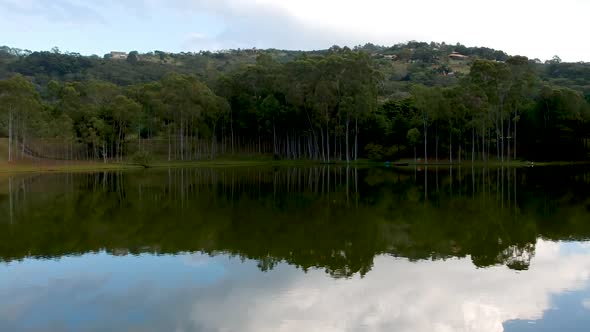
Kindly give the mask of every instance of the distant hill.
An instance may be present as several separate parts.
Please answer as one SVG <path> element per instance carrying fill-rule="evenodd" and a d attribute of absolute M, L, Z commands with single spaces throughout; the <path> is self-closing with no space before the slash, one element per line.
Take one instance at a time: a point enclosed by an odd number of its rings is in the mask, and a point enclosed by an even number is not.
<path fill-rule="evenodd" d="M 0 79 L 18 73 L 33 78 L 35 83 L 42 85 L 53 79 L 63 81 L 80 81 L 92 79 L 104 80 L 120 85 L 129 85 L 159 80 L 167 73 L 193 74 L 208 84 L 213 84 L 219 76 L 234 71 L 243 65 L 254 64 L 260 54 L 269 55 L 278 62 L 288 62 L 302 56 L 321 55 L 340 47 L 334 46 L 329 50 L 307 51 L 297 51 L 270 49 L 242 49 L 213 52 L 204 51 L 197 53 L 186 52 L 180 53 L 172 53 L 157 51 L 137 55 L 133 57 L 112 58 L 110 54 L 99 56 L 85 56 L 75 53 L 60 53 L 56 51 L 33 52 L 2 46 L 0 50 Z M 485 59 L 504 62 L 510 55 L 502 51 L 484 47 L 468 47 L 460 44 L 430 43 L 412 41 L 388 47 L 371 44 L 355 47 L 371 55 L 378 70 L 382 75 L 381 94 L 386 95 L 397 93 L 410 83 L 420 83 L 429 86 L 450 86 L 457 83 L 459 78 L 468 73 L 471 63 L 476 59 Z M 563 63 L 557 57 L 544 63 L 537 59 L 531 59 L 540 78 L 555 85 L 569 87 L 590 96 L 590 63 Z"/>

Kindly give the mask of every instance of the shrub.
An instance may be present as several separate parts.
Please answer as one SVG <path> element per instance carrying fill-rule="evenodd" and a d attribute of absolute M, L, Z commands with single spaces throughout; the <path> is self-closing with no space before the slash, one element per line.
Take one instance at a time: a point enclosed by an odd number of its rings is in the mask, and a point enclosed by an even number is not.
<path fill-rule="evenodd" d="M 367 157 L 372 160 L 377 161 L 393 160 L 397 160 L 401 158 L 403 153 L 405 152 L 406 148 L 405 146 L 397 146 L 385 147 L 379 144 L 369 143 L 365 148 L 365 152 L 367 153 Z"/>
<path fill-rule="evenodd" d="M 136 151 L 138 152 L 134 153 L 131 159 L 134 164 L 140 165 L 146 168 L 149 167 L 149 166 L 152 161 L 152 156 L 146 151 Z"/>
<path fill-rule="evenodd" d="M 370 143 L 366 145 L 365 150 L 367 154 L 367 157 L 372 160 L 379 161 L 383 159 L 383 155 L 384 149 L 382 145 L 371 143 Z"/>

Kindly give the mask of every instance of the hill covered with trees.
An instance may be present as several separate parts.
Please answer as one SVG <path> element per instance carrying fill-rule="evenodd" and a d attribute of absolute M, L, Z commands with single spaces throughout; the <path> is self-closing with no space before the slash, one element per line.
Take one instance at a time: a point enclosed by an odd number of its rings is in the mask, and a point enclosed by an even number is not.
<path fill-rule="evenodd" d="M 112 161 L 137 156 L 173 160 L 201 160 L 233 155 L 271 155 L 278 159 L 312 159 L 326 162 L 355 160 L 364 156 L 378 161 L 408 158 L 457 161 L 530 159 L 539 160 L 587 160 L 590 134 L 590 63 L 564 63 L 557 57 L 544 62 L 487 48 L 432 43 L 410 42 L 387 47 L 369 44 L 352 49 L 338 47 L 312 52 L 256 49 L 174 54 L 162 52 L 86 56 L 57 50 L 40 53 L 0 46 L 0 137 L 8 138 L 8 160 L 39 158 Z"/>

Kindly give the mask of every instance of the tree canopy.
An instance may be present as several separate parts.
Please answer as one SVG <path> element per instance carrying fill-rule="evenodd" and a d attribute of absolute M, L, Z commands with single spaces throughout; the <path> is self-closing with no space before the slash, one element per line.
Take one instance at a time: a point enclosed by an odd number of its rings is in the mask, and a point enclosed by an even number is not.
<path fill-rule="evenodd" d="M 326 162 L 349 161 L 364 157 L 379 159 L 419 158 L 423 160 L 495 160 L 507 162 L 514 159 L 575 160 L 588 158 L 590 79 L 590 64 L 562 62 L 556 58 L 544 63 L 486 48 L 472 48 L 457 44 L 411 42 L 388 47 L 369 44 L 352 49 L 335 46 L 327 50 L 308 52 L 271 50 L 232 50 L 215 53 L 210 52 L 173 54 L 160 51 L 143 54 L 133 51 L 123 59 L 62 53 L 58 48 L 46 53 L 0 47 L 0 136 L 9 137 L 10 159 L 31 157 L 46 158 L 120 160 L 140 152 L 152 154 L 168 160 L 212 159 L 222 155 L 269 155 L 283 159 L 312 159 Z"/>

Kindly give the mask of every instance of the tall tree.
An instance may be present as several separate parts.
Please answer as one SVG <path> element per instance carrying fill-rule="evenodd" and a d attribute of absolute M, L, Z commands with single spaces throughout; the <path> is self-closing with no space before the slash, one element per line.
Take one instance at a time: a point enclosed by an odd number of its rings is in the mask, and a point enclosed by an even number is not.
<path fill-rule="evenodd" d="M 16 75 L 6 80 L 0 81 L 0 110 L 6 123 L 8 138 L 8 161 L 11 162 L 15 160 L 15 153 L 18 145 L 20 145 L 21 156 L 28 152 L 27 141 L 28 136 L 34 133 L 29 131 L 40 115 L 41 107 L 40 98 L 32 83 L 21 75 Z"/>

